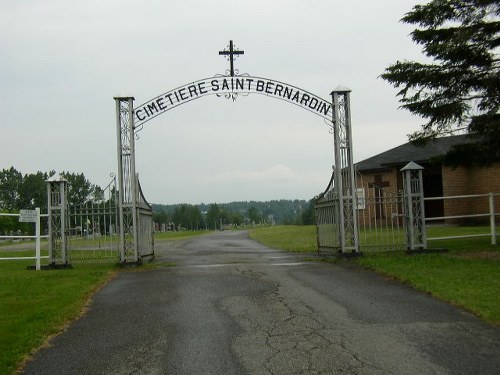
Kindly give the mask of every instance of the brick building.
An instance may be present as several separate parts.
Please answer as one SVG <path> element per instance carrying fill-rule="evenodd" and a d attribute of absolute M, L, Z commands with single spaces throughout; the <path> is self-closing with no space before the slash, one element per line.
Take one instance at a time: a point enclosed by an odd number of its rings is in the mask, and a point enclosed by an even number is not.
<path fill-rule="evenodd" d="M 500 162 L 488 167 L 462 167 L 452 168 L 443 165 L 434 159 L 445 154 L 453 145 L 468 142 L 465 135 L 454 136 L 439 138 L 429 142 L 423 147 L 418 147 L 409 142 L 364 160 L 356 163 L 356 168 L 361 177 L 358 181 L 358 187 L 380 196 L 382 189 L 395 192 L 402 189 L 402 176 L 400 171 L 408 162 L 413 161 L 424 167 L 423 173 L 424 197 L 435 197 L 495 193 L 500 193 Z M 425 201 L 426 217 L 439 217 L 472 214 L 488 211 L 488 198 L 477 198 Z M 500 202 L 496 202 L 495 212 L 500 209 Z M 500 197 L 496 197 L 496 201 L 500 201 Z"/>

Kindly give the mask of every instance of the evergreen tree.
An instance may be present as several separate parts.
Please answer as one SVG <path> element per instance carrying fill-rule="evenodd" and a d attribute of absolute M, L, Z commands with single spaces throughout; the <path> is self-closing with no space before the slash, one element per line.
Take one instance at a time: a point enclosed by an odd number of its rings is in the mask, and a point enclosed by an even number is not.
<path fill-rule="evenodd" d="M 197 206 L 190 205 L 186 204 L 183 204 L 175 208 L 174 212 L 172 215 L 172 219 L 175 224 L 179 225 L 183 228 L 193 230 L 197 230 L 204 227 L 204 221 L 202 215 Z"/>
<path fill-rule="evenodd" d="M 258 209 L 255 207 L 253 206 L 249 208 L 247 212 L 248 217 L 251 223 L 254 223 L 259 224 L 262 220 L 262 216 Z"/>
<path fill-rule="evenodd" d="M 315 218 L 315 211 L 314 204 L 315 206 L 315 201 L 316 200 L 312 199 L 309 202 L 309 204 L 305 210 L 301 213 L 300 217 L 301 221 L 300 224 L 305 225 L 312 225 L 316 223 Z"/>
<path fill-rule="evenodd" d="M 223 229 L 221 228 L 222 214 L 222 210 L 219 206 L 218 204 L 214 203 L 209 206 L 206 216 L 206 225 L 211 229 Z"/>
<path fill-rule="evenodd" d="M 466 163 L 483 165 L 500 160 L 500 78 L 498 49 L 500 45 L 500 4 L 498 0 L 434 0 L 424 5 L 417 5 L 402 18 L 402 22 L 419 26 L 411 34 L 413 41 L 423 47 L 423 52 L 431 61 L 427 63 L 399 61 L 387 68 L 382 78 L 401 90 L 397 94 L 402 107 L 428 120 L 419 131 L 411 135 L 410 139 L 422 144 L 427 140 L 460 128 L 466 128 L 471 139 L 469 144 L 461 145 L 450 152 L 444 160 L 451 164 Z"/>

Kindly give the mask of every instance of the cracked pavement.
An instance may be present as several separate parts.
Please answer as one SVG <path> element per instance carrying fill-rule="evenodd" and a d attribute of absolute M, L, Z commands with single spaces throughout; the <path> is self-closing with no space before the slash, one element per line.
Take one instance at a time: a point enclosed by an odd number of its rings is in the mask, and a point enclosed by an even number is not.
<path fill-rule="evenodd" d="M 500 367 L 500 329 L 484 323 L 469 313 L 356 266 L 303 262 L 296 256 L 267 248 L 248 238 L 246 232 L 222 232 L 178 242 L 156 243 L 157 261 L 176 262 L 176 267 L 162 268 L 156 270 L 123 272 L 96 295 L 87 314 L 50 342 L 50 348 L 42 349 L 24 369 L 25 374 L 337 374 L 497 374 Z"/>

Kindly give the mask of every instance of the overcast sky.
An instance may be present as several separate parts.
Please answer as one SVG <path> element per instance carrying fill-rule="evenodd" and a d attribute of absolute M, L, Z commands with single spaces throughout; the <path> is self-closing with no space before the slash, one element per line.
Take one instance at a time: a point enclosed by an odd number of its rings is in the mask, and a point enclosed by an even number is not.
<path fill-rule="evenodd" d="M 102 0 L 69 1 L 65 0 L 0 0 L 0 169 L 14 167 L 24 174 L 51 170 L 83 173 L 92 182 L 104 187 L 117 167 L 115 106 L 113 96 L 133 95 L 137 106 L 160 94 L 190 82 L 224 73 L 229 63 L 217 52 L 226 48 L 230 40 L 245 53 L 234 62 L 239 72 L 285 82 L 329 100 L 331 91 L 340 85 L 352 88 L 351 99 L 354 159 L 359 161 L 406 142 L 408 134 L 419 129 L 422 120 L 399 108 L 395 89 L 378 77 L 386 67 L 400 59 L 421 60 L 420 48 L 407 36 L 413 28 L 398 21 L 416 4 L 424 1 L 400 0 L 208 0 L 158 1 Z M 320 117 L 286 102 L 255 94 L 232 101 L 214 96 L 204 97 L 169 111 L 146 123 L 136 142 L 136 167 L 146 199 L 152 203 L 205 203 L 241 200 L 310 199 L 324 189 L 330 177 L 333 160 L 333 137 Z"/>

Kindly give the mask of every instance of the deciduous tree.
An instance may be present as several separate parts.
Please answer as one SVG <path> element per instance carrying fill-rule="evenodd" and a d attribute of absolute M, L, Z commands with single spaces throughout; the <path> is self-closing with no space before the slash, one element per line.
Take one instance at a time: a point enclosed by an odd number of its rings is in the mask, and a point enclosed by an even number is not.
<path fill-rule="evenodd" d="M 21 185 L 19 187 L 19 209 L 32 209 L 36 207 L 41 208 L 45 213 L 47 205 L 47 184 L 48 174 L 40 171 L 33 174 L 26 174 L 23 178 Z"/>
<path fill-rule="evenodd" d="M 0 208 L 7 210 L 19 210 L 19 192 L 23 181 L 23 177 L 21 172 L 17 171 L 14 167 L 10 167 L 12 168 L 0 170 Z"/>
<path fill-rule="evenodd" d="M 60 174 L 68 181 L 68 202 L 72 205 L 78 205 L 83 204 L 90 200 L 95 187 L 86 178 L 83 173 L 78 174 L 76 173 L 64 172 Z"/>

